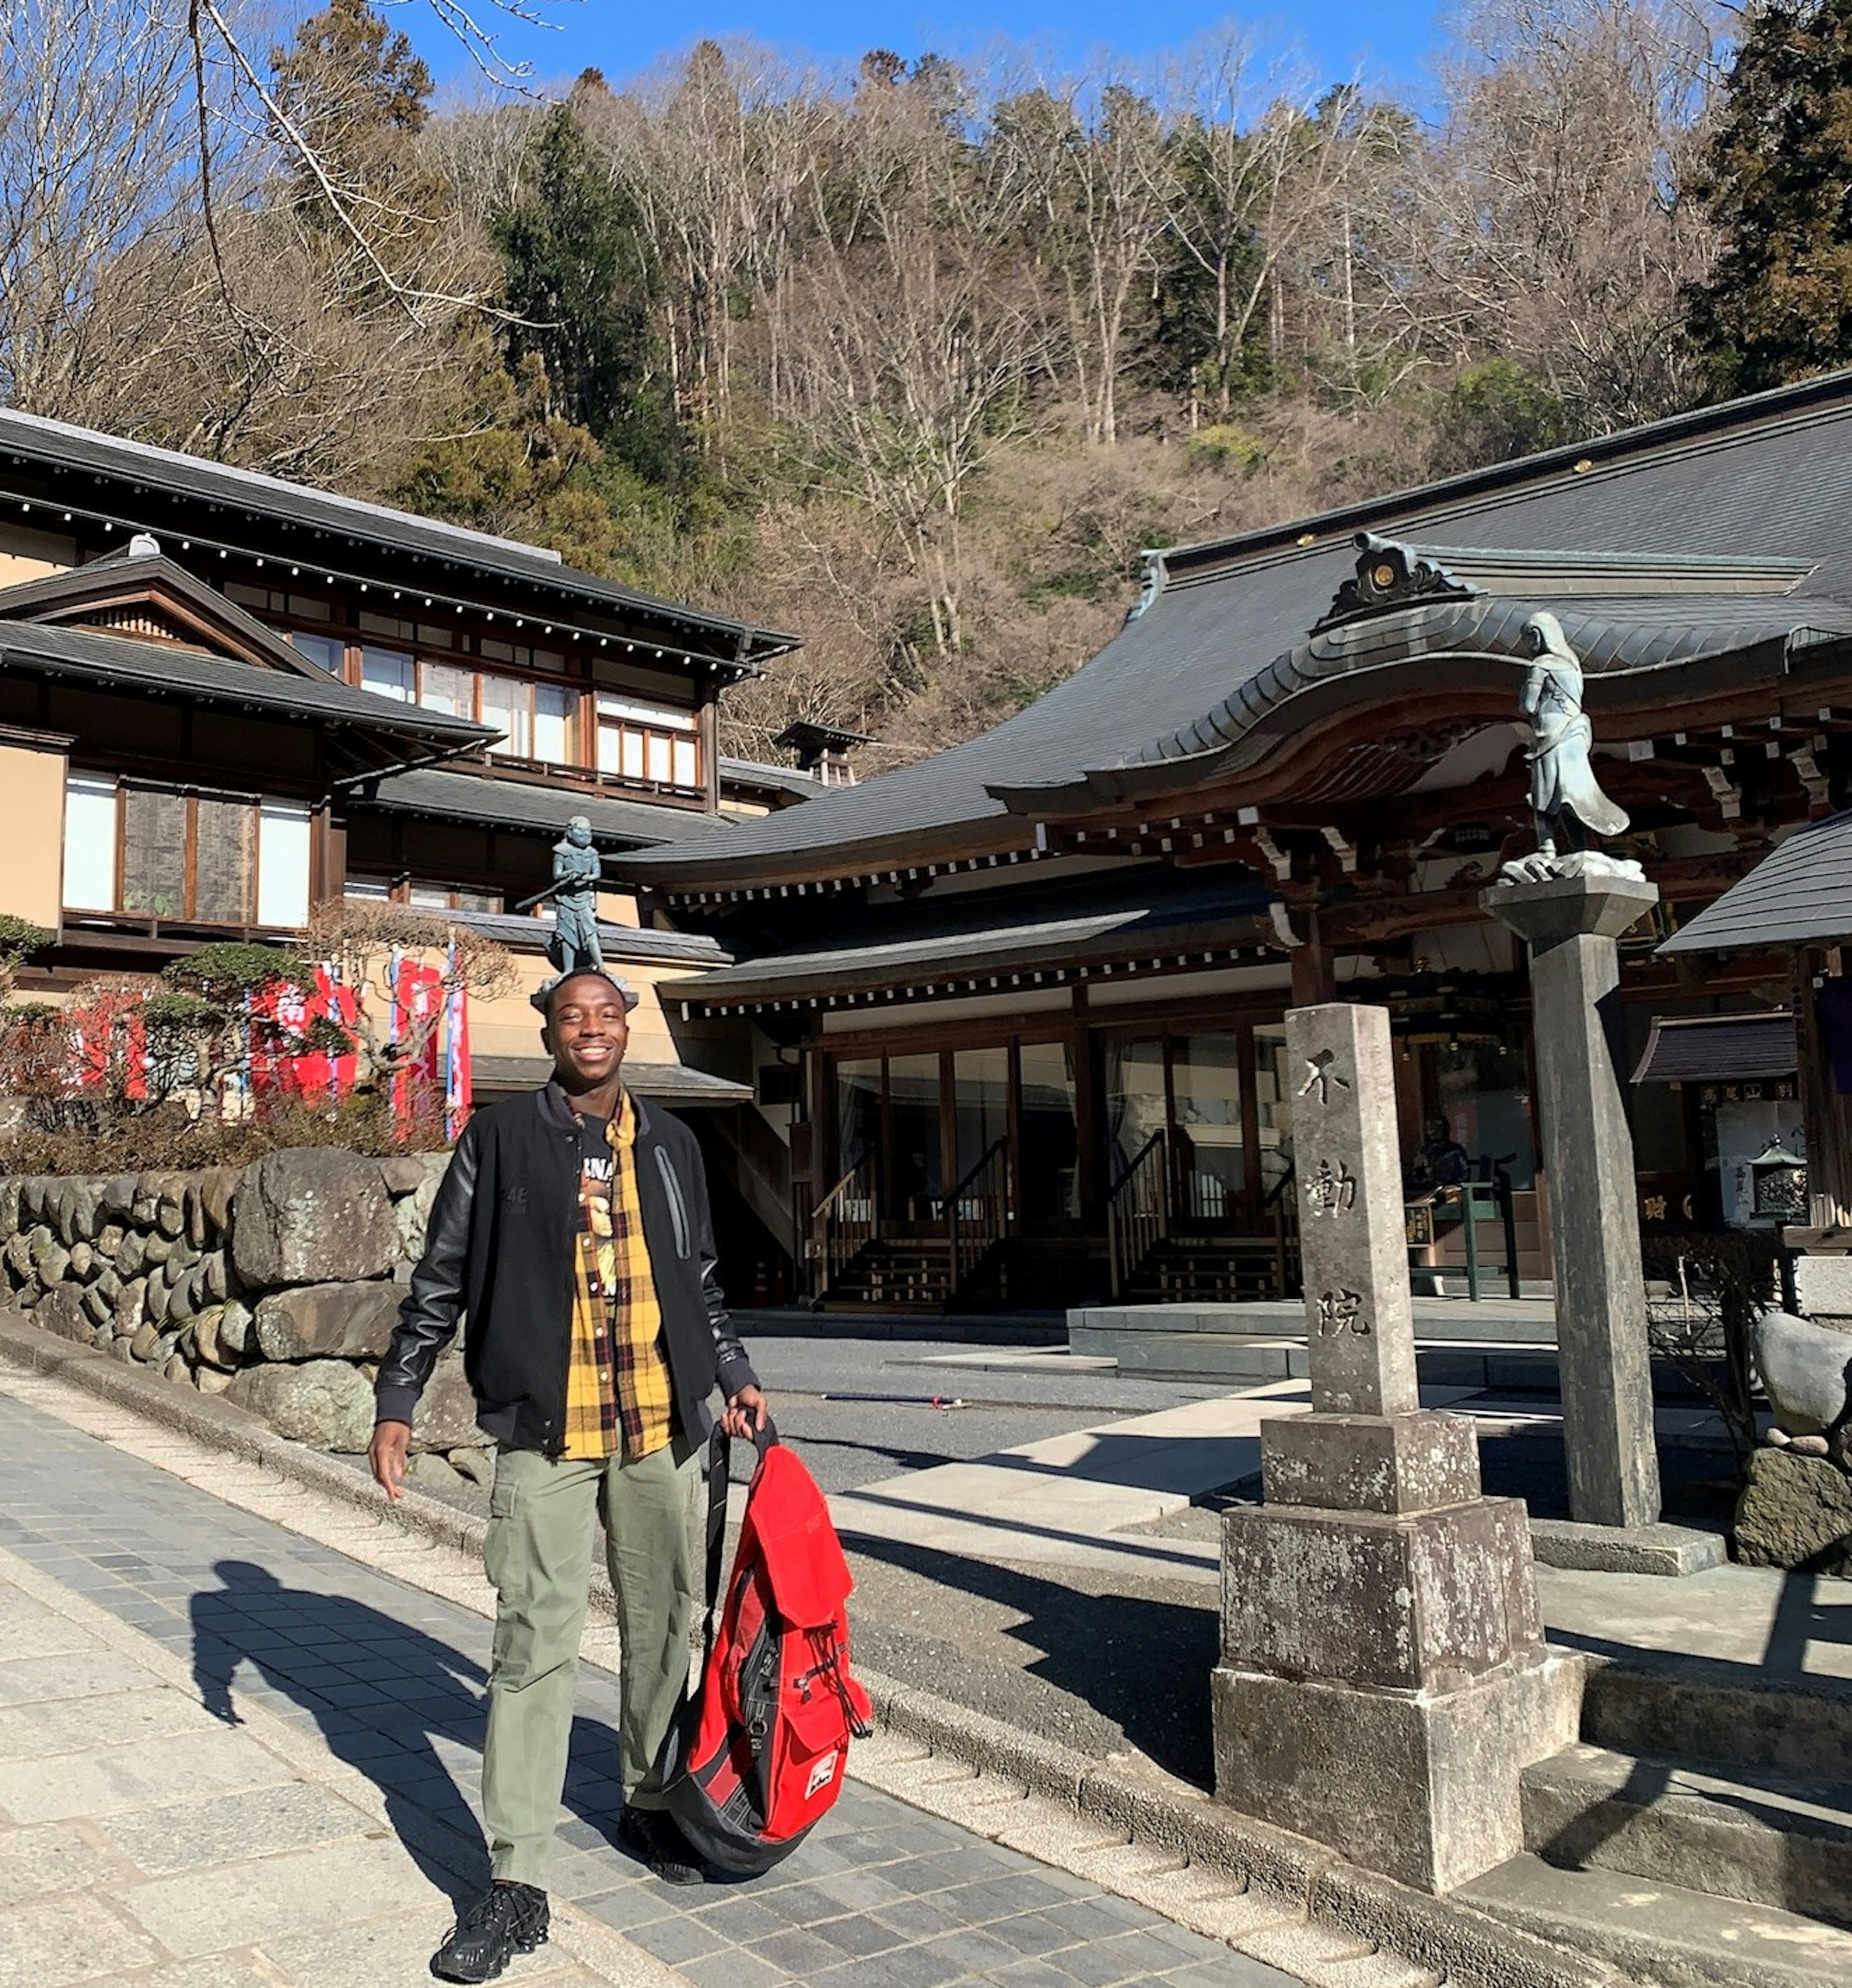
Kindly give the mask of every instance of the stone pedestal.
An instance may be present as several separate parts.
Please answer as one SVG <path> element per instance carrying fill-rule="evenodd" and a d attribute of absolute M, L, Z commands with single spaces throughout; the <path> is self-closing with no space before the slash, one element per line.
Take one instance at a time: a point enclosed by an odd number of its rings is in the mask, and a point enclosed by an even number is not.
<path fill-rule="evenodd" d="M 1617 939 L 1658 902 L 1657 888 L 1641 880 L 1599 875 L 1494 885 L 1482 895 L 1482 907 L 1526 942 L 1530 950 L 1534 1044 L 1543 1154 L 1550 1193 L 1552 1260 L 1570 1497 L 1573 1519 L 1604 1526 L 1641 1527 L 1657 1521 L 1661 1507 L 1632 1145 L 1622 1100 Z"/>
<path fill-rule="evenodd" d="M 1577 1672 L 1545 1651 L 1522 1503 L 1482 1497 L 1473 1425 L 1418 1408 L 1394 1129 L 1394 1091 L 1387 1016 L 1381 1010 L 1333 1004 L 1288 1016 L 1314 1412 L 1261 1425 L 1265 1505 L 1227 1515 L 1223 1542 L 1222 1662 L 1213 1679 L 1217 1795 L 1234 1807 L 1326 1843 L 1351 1860 L 1430 1890 L 1447 1891 L 1518 1854 L 1522 1847 L 1519 1778 L 1523 1767 L 1569 1743 L 1577 1726 Z"/>

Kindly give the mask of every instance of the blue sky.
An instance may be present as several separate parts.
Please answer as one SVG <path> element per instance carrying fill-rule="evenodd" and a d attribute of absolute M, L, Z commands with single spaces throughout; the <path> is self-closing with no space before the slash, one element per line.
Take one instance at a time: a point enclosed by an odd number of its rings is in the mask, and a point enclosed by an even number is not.
<path fill-rule="evenodd" d="M 539 79 L 564 79 L 596 66 L 615 83 L 707 36 L 745 36 L 780 48 L 851 59 L 873 47 L 890 47 L 910 58 L 927 50 L 957 53 L 978 49 L 999 36 L 1075 54 L 1105 45 L 1137 56 L 1179 46 L 1232 17 L 1259 30 L 1270 46 L 1294 41 L 1331 82 L 1360 73 L 1378 84 L 1414 80 L 1436 36 L 1437 7 L 1420 0 L 1299 0 L 1298 5 L 1234 8 L 1205 0 L 1150 0 L 1110 6 L 1093 0 L 928 0 L 879 8 L 830 0 L 799 7 L 786 0 L 684 0 L 681 5 L 636 5 L 634 0 L 520 0 L 522 6 L 556 25 L 553 32 L 528 27 L 485 0 L 477 0 L 477 18 L 494 25 L 500 46 L 509 57 L 531 61 Z M 471 65 L 426 0 L 396 0 L 386 11 L 417 45 L 441 82 L 467 80 Z"/>

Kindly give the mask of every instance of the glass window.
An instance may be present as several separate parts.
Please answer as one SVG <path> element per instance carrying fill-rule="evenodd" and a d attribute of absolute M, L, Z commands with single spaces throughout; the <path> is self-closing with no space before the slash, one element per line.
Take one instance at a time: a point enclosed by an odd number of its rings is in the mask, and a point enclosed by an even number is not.
<path fill-rule="evenodd" d="M 1465 1148 L 1478 1173 L 1489 1171 L 1481 1161 L 1503 1165 L 1515 1189 L 1533 1188 L 1536 1170 L 1527 1067 L 1524 1059 L 1495 1043 L 1468 1042 L 1453 1046 L 1434 1045 L 1437 1100 L 1452 1138 Z"/>
<path fill-rule="evenodd" d="M 866 1164 L 871 1178 L 879 1163 L 883 1087 L 883 1062 L 877 1057 L 835 1059 L 833 1066 L 836 1100 L 836 1171 L 839 1181 Z M 866 1195 L 841 1209 L 845 1219 L 872 1221 L 875 1212 L 871 1198 Z"/>
<path fill-rule="evenodd" d="M 896 1218 L 904 1222 L 933 1222 L 942 1214 L 945 1187 L 943 1174 L 939 1111 L 940 1058 L 934 1053 L 890 1057 L 888 1078 L 894 1177 L 891 1210 Z"/>
<path fill-rule="evenodd" d="M 1188 1212 L 1196 1219 L 1217 1223 L 1235 1219 L 1245 1190 L 1242 1121 L 1242 1075 L 1239 1038 L 1235 1035 L 1186 1036 L 1176 1041 L 1173 1057 L 1173 1083 Z"/>
<path fill-rule="evenodd" d="M 259 849 L 257 922 L 261 925 L 298 929 L 308 923 L 311 877 L 311 816 L 308 808 L 267 801 L 262 804 Z"/>
<path fill-rule="evenodd" d="M 642 704 L 627 698 L 600 693 L 597 699 L 599 770 L 625 779 L 687 789 L 698 788 L 702 778 L 698 720 L 694 713 L 679 708 Z"/>
<path fill-rule="evenodd" d="M 1164 1043 L 1161 1038 L 1130 1040 L 1107 1039 L 1106 1076 L 1107 1132 L 1108 1141 L 1109 1182 L 1115 1182 L 1138 1156 L 1151 1138 L 1168 1124 L 1168 1111 Z"/>
<path fill-rule="evenodd" d="M 123 793 L 122 911 L 157 917 L 184 918 L 186 915 L 188 807 L 185 796 L 172 791 L 130 787 Z"/>
<path fill-rule="evenodd" d="M 194 897 L 191 915 L 201 921 L 225 925 L 245 925 L 251 921 L 257 865 L 258 811 L 244 802 L 201 797 L 196 801 L 196 843 Z"/>
<path fill-rule="evenodd" d="M 1008 1049 L 998 1047 L 958 1050 L 953 1057 L 955 1161 L 958 1181 L 961 1182 L 1007 1132 L 1009 1075 Z"/>
<path fill-rule="evenodd" d="M 370 901 L 388 901 L 391 895 L 391 886 L 386 879 L 350 876 L 343 884 L 343 895 L 346 898 Z"/>
<path fill-rule="evenodd" d="M 525 759 L 533 756 L 530 716 L 530 686 L 519 680 L 486 674 L 481 678 L 481 721 L 498 728 L 505 736 L 489 748 L 493 753 Z"/>
<path fill-rule="evenodd" d="M 425 662 L 421 668 L 417 701 L 423 708 L 445 715 L 468 718 L 474 717 L 475 681 L 472 672 L 451 664 Z"/>
<path fill-rule="evenodd" d="M 108 911 L 116 908 L 118 803 L 115 780 L 73 773 L 67 774 L 63 859 L 63 902 L 69 908 Z"/>
<path fill-rule="evenodd" d="M 408 702 L 414 700 L 415 685 L 415 666 L 411 655 L 368 644 L 362 651 L 361 679 L 363 687 L 375 694 Z"/>
<path fill-rule="evenodd" d="M 534 725 L 532 756 L 546 762 L 562 764 L 574 763 L 576 757 L 571 742 L 571 720 L 577 706 L 577 694 L 565 685 L 539 684 L 534 688 Z"/>
<path fill-rule="evenodd" d="M 1080 1211 L 1076 1121 L 1076 1084 L 1072 1052 L 1065 1043 L 1025 1043 L 1020 1048 L 1021 1099 L 1019 1106 L 1022 1149 L 1018 1168 L 1023 1217 L 1027 1224 L 1064 1222 L 1078 1218 Z"/>
<path fill-rule="evenodd" d="M 294 647 L 308 660 L 331 674 L 340 675 L 343 665 L 346 645 L 341 638 L 301 630 L 292 630 L 288 637 Z"/>

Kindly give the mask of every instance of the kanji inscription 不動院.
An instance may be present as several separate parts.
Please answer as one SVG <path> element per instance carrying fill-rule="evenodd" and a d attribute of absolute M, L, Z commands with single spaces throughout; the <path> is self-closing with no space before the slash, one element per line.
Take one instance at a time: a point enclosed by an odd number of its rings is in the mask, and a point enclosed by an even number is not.
<path fill-rule="evenodd" d="M 1391 1415 L 1418 1408 L 1392 1060 L 1387 1013 L 1377 1008 L 1335 1003 L 1291 1011 L 1286 1018 L 1292 1066 L 1304 1072 L 1296 1099 L 1294 1138 L 1300 1162 L 1301 1249 L 1314 1410 L 1326 1412 Z"/>

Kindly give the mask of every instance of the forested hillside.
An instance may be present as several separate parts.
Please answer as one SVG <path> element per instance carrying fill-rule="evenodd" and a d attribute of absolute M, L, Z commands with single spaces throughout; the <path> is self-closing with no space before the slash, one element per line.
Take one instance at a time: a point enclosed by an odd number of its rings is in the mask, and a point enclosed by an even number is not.
<path fill-rule="evenodd" d="M 751 752 L 798 714 L 874 732 L 893 759 L 991 724 L 1080 664 L 1123 614 L 1141 547 L 1216 533 L 1628 423 L 1840 360 L 1852 347 L 1845 188 L 1847 5 L 1727 10 L 1678 0 L 1469 0 L 1421 108 L 1343 79 L 1299 74 L 1285 55 L 1231 28 L 1158 62 L 1055 72 L 1022 51 L 907 63 L 875 50 L 850 73 L 702 42 L 670 72 L 617 86 L 588 73 L 566 91 L 441 103 L 411 46 L 365 0 L 335 0 L 272 46 L 255 15 L 125 0 L 11 0 L 0 18 L 0 395 L 24 407 L 539 540 L 595 570 L 803 634 L 806 651 L 734 700 L 735 744 Z"/>

